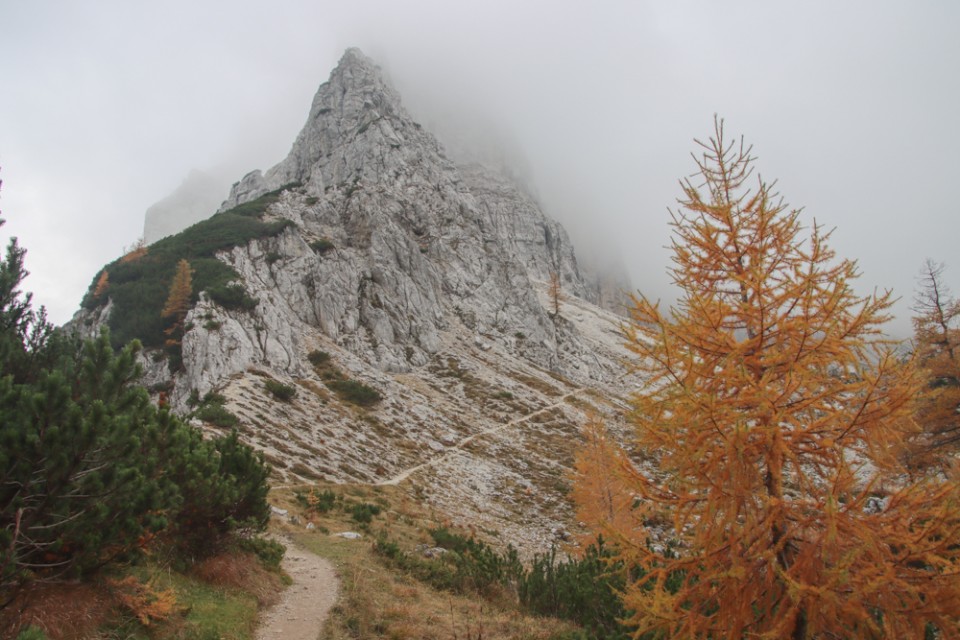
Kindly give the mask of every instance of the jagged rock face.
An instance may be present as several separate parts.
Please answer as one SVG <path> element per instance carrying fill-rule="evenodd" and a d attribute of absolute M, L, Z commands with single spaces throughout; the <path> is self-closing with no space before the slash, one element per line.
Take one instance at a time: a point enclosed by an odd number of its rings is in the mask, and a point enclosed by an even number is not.
<path fill-rule="evenodd" d="M 502 173 L 478 163 L 458 166 L 447 158 L 437 140 L 412 120 L 375 66 L 357 50 L 349 50 L 314 99 L 309 118 L 287 158 L 264 174 L 253 172 L 234 185 L 223 210 L 288 185 L 265 217 L 295 222 L 277 236 L 258 239 L 217 255 L 235 270 L 249 295 L 260 301 L 252 311 L 225 310 L 204 297 L 187 315 L 182 345 L 183 370 L 174 375 L 169 402 L 184 411 L 191 392 L 219 391 L 239 418 L 245 440 L 268 455 L 279 481 L 406 482 L 448 514 L 504 532 L 504 540 L 542 553 L 553 541 L 549 532 L 571 525 L 572 509 L 563 492 L 579 429 L 588 414 L 600 412 L 616 417 L 623 404 L 612 398 L 629 390 L 617 317 L 596 305 L 611 293 L 581 272 L 564 229 L 546 217 L 531 196 Z M 376 387 L 384 397 L 375 408 L 358 408 L 339 396 L 327 377 L 306 358 L 313 350 L 322 351 L 345 377 Z M 164 362 L 145 356 L 146 384 L 170 388 L 171 377 Z M 80 331 L 95 332 L 110 312 L 108 307 L 79 313 L 73 323 Z M 272 397 L 261 380 L 272 379 L 296 386 L 298 397 L 288 404 Z M 547 284 L 553 272 L 559 275 L 565 300 L 555 315 Z"/>
<path fill-rule="evenodd" d="M 148 208 L 145 215 L 144 230 L 144 240 L 147 245 L 179 232 L 193 224 L 207 218 L 219 207 L 226 193 L 229 183 L 211 174 L 198 170 L 192 170 L 178 188 L 170 195 Z"/>
<path fill-rule="evenodd" d="M 268 306 L 280 305 L 304 324 L 317 327 L 344 347 L 379 364 L 385 370 L 401 371 L 424 364 L 439 347 L 439 335 L 452 322 L 460 322 L 483 336 L 523 336 L 526 355 L 547 368 L 557 368 L 557 326 L 535 294 L 535 285 L 549 279 L 551 271 L 560 274 L 565 294 L 597 302 L 600 290 L 585 283 L 565 230 L 542 213 L 534 201 L 515 184 L 480 165 L 459 168 L 446 157 L 438 142 L 406 113 L 396 92 L 386 84 L 378 68 L 357 49 L 350 49 L 316 95 L 307 122 L 286 159 L 263 175 L 255 171 L 236 184 L 223 206 L 224 210 L 286 185 L 298 182 L 270 212 L 294 220 L 300 228 L 277 239 L 252 243 L 225 256 L 256 297 L 270 299 Z M 184 344 L 185 361 L 219 350 L 195 343 L 198 337 L 188 337 Z M 309 242 L 328 240 L 334 248 L 319 254 L 310 249 Z M 275 333 L 283 333 L 284 314 L 278 315 L 276 323 L 260 318 Z M 268 267 L 262 259 L 268 253 L 282 258 Z M 196 362 L 203 371 L 220 368 Z"/>

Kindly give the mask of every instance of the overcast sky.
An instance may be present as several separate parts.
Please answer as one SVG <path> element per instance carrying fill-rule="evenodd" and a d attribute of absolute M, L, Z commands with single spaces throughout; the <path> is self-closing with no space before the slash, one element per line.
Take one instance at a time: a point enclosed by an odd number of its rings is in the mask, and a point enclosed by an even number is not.
<path fill-rule="evenodd" d="M 312 96 L 348 46 L 358 46 L 385 68 L 413 114 L 427 125 L 451 115 L 492 124 L 522 155 L 547 210 L 585 240 L 619 252 L 637 290 L 670 299 L 667 207 L 680 195 L 678 179 L 692 172 L 693 137 L 709 137 L 714 112 L 725 118 L 729 133 L 742 134 L 753 144 L 759 170 L 794 207 L 804 207 L 803 220 L 836 228 L 832 244 L 838 255 L 859 260 L 862 292 L 890 287 L 904 299 L 891 330 L 906 335 L 917 273 L 926 257 L 947 263 L 946 281 L 960 295 L 960 211 L 955 197 L 960 169 L 960 1 L 744 2 L 685 1 L 657 2 L 384 1 L 294 2 L 171 0 L 161 3 L 104 0 L 0 2 L 0 208 L 6 221 L 0 236 L 16 235 L 27 249 L 28 288 L 58 323 L 70 318 L 96 271 L 142 235 L 144 210 L 177 187 L 191 169 L 229 168 L 237 180 L 251 168 L 267 169 L 285 156 L 308 113 Z"/>

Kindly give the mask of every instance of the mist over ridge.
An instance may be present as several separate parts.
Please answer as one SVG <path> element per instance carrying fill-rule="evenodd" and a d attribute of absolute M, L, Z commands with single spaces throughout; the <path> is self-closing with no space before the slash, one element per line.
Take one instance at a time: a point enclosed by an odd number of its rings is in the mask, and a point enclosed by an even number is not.
<path fill-rule="evenodd" d="M 948 263 L 947 278 L 957 291 L 960 265 L 951 265 L 956 219 L 950 185 L 958 169 L 960 87 L 955 83 L 960 47 L 953 35 L 960 26 L 960 9 L 945 3 L 860 2 L 779 7 L 751 0 L 723 6 L 692 0 L 663 6 L 618 2 L 599 7 L 557 7 L 536 1 L 519 5 L 495 1 L 471 8 L 430 1 L 329 6 L 295 4 L 273 13 L 252 2 L 188 4 L 175 1 L 162 12 L 106 0 L 91 8 L 62 3 L 51 13 L 27 5 L 5 6 L 0 24 L 0 61 L 9 98 L 0 107 L 0 161 L 7 232 L 30 248 L 28 288 L 61 322 L 72 313 L 97 268 L 139 237 L 146 208 L 171 192 L 193 168 L 207 169 L 225 162 L 237 168 L 270 167 L 284 156 L 315 90 L 347 46 L 358 46 L 385 68 L 413 114 L 428 127 L 445 111 L 479 113 L 511 134 L 528 159 L 540 201 L 577 237 L 577 227 L 609 229 L 598 245 L 618 248 L 635 287 L 654 297 L 670 298 L 667 209 L 679 194 L 677 180 L 691 172 L 692 138 L 707 136 L 714 112 L 755 145 L 763 177 L 777 180 L 789 204 L 804 208 L 804 221 L 837 228 L 833 243 L 838 255 L 860 260 L 862 292 L 892 287 L 900 298 L 894 331 L 907 336 L 915 275 L 926 256 Z"/>

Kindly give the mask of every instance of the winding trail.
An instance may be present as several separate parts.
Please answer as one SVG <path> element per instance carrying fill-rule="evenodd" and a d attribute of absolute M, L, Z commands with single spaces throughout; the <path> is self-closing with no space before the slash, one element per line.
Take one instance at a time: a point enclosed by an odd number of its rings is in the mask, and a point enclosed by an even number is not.
<path fill-rule="evenodd" d="M 256 635 L 256 640 L 317 640 L 330 609 L 336 602 L 339 584 L 333 565 L 327 560 L 305 550 L 288 539 L 282 539 L 287 549 L 282 562 L 282 568 L 293 578 L 293 584 L 284 591 L 280 601 L 264 613 Z"/>
<path fill-rule="evenodd" d="M 292 577 L 293 583 L 283 594 L 280 602 L 265 612 L 256 635 L 256 640 L 317 640 L 330 609 L 336 602 L 339 585 L 339 580 L 332 564 L 327 560 L 305 550 L 288 539 L 282 539 L 287 549 L 282 564 L 283 569 Z M 563 395 L 557 402 L 504 423 L 495 425 L 465 438 L 426 461 L 407 469 L 388 479 L 373 484 L 377 486 L 398 485 L 415 473 L 439 463 L 455 451 L 460 450 L 478 438 L 508 429 L 561 406 L 582 390 L 577 389 Z M 300 485 L 285 485 L 275 488 L 293 488 Z"/>
<path fill-rule="evenodd" d="M 440 462 L 456 450 L 461 450 L 467 445 L 478 438 L 495 433 L 529 420 L 541 414 L 545 413 L 563 405 L 569 399 L 583 390 L 577 389 L 562 396 L 557 402 L 505 423 L 496 425 L 465 438 L 440 453 L 427 461 L 405 470 L 391 478 L 375 483 L 375 486 L 395 486 L 402 482 L 418 471 L 434 465 Z"/>

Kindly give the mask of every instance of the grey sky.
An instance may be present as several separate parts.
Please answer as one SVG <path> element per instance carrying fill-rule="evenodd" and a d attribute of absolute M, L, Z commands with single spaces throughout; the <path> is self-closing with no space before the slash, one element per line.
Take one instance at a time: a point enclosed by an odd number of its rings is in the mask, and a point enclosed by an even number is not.
<path fill-rule="evenodd" d="M 57 322 L 68 320 L 97 269 L 141 235 L 145 209 L 174 189 L 192 168 L 229 167 L 237 180 L 250 168 L 268 168 L 284 157 L 305 119 L 313 94 L 348 46 L 359 46 L 385 68 L 414 114 L 427 124 L 458 113 L 468 120 L 491 122 L 522 152 L 548 211 L 581 236 L 619 251 L 637 289 L 669 299 L 667 210 L 679 194 L 678 179 L 692 171 L 692 138 L 709 136 L 714 112 L 754 145 L 759 170 L 793 206 L 805 208 L 804 220 L 836 228 L 832 245 L 839 255 L 860 260 L 862 291 L 890 286 L 905 299 L 893 330 L 906 335 L 916 274 L 926 256 L 947 263 L 947 282 L 960 294 L 960 258 L 955 250 L 960 222 L 954 192 L 960 164 L 960 3 L 949 1 L 879 2 L 504 2 L 253 2 L 37 1 L 0 3 L 0 206 L 8 222 L 0 236 L 17 235 L 28 250 L 29 288 Z"/>

